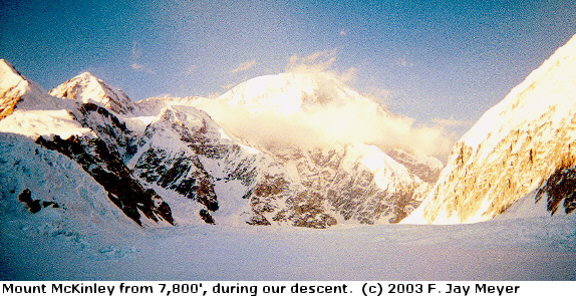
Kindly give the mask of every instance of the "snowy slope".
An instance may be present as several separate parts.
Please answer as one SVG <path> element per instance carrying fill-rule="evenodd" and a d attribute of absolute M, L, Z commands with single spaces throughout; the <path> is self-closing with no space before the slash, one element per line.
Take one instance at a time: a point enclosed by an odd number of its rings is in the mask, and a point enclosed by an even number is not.
<path fill-rule="evenodd" d="M 252 167 L 253 159 L 249 156 L 241 152 L 241 147 L 228 138 L 222 130 L 203 112 L 192 107 L 176 105 L 169 105 L 161 110 L 159 116 L 148 124 L 138 142 L 138 151 L 128 164 L 138 176 L 145 181 L 171 191 L 180 199 L 172 202 L 182 207 L 175 208 L 194 212 L 179 216 L 179 223 L 193 222 L 197 218 L 204 218 L 206 222 L 213 222 L 215 214 L 209 214 L 220 209 L 222 199 L 226 200 L 223 194 L 218 194 L 216 190 L 218 185 L 236 180 L 242 182 L 242 174 L 247 175 Z M 246 206 L 248 201 L 242 199 L 243 192 L 227 194 L 228 201 L 234 200 L 239 204 L 243 201 Z M 199 202 L 198 206 L 194 208 L 190 206 L 186 207 L 185 201 Z M 191 216 L 198 213 L 205 214 L 199 217 Z M 235 210 L 240 214 L 243 210 Z M 219 219 L 215 223 L 222 223 Z M 237 174 L 238 170 L 243 173 Z"/>
<path fill-rule="evenodd" d="M 62 241 L 63 236 L 43 235 L 31 235 L 10 225 L 0 225 L 0 243 L 11 243 L 12 245 L 0 247 L 0 263 L 5 264 L 5 270 L 0 270 L 0 279 L 5 280 L 212 280 L 216 281 L 289 280 L 480 280 L 576 280 L 576 247 L 575 230 L 576 222 L 574 218 L 545 217 L 449 226 L 428 226 L 394 225 L 364 226 L 324 230 L 275 228 L 211 226 L 207 225 L 150 229 L 122 237 L 92 237 L 84 248 L 71 241 Z"/>
<path fill-rule="evenodd" d="M 54 113 L 58 114 L 62 110 L 73 107 L 73 103 L 63 103 L 59 100 L 47 95 L 45 91 L 38 85 L 28 80 L 15 70 L 13 66 L 4 59 L 0 59 L 0 120 L 1 120 L 15 113 L 16 109 L 20 111 L 37 111 L 38 117 L 41 118 L 46 114 Z M 29 130 L 24 130 L 25 134 Z"/>
<path fill-rule="evenodd" d="M 40 135 L 46 135 L 57 134 L 66 137 L 75 134 L 86 134 L 88 130 L 79 125 L 68 112 L 77 106 L 72 102 L 64 102 L 49 95 L 36 84 L 28 80 L 15 70 L 12 65 L 2 59 L 0 62 L 0 115 L 0 131 L 24 135 L 31 137 L 36 137 Z"/>
<path fill-rule="evenodd" d="M 446 167 L 442 172 L 436 185 L 417 212 L 411 215 L 407 222 L 454 223 L 488 220 L 501 213 L 520 198 L 537 188 L 557 170 L 573 166 L 576 141 L 576 53 L 576 37 L 573 37 L 567 44 L 559 49 L 541 66 L 527 77 L 525 81 L 516 87 L 498 104 L 485 113 L 481 118 L 462 138 L 453 149 Z"/>
<path fill-rule="evenodd" d="M 111 201 L 101 198 L 106 198 L 107 191 L 75 162 L 60 154 L 37 145 L 31 138 L 15 134 L 1 132 L 0 137 L 0 178 L 2 182 L 0 208 L 3 220 L 3 225 L 19 225 L 26 229 L 41 230 L 48 234 L 52 233 L 95 234 L 94 226 L 98 226 L 98 233 L 123 229 L 130 230 L 133 225 Z M 26 189 L 29 192 L 32 200 L 38 200 L 42 202 L 53 202 L 59 206 L 48 205 L 35 213 L 30 212 L 27 204 L 21 200 Z"/>
<path fill-rule="evenodd" d="M 348 226 L 321 231 L 281 227 L 272 228 L 189 225 L 162 227 L 155 225 L 140 230 L 109 201 L 100 199 L 107 191 L 74 162 L 58 153 L 41 148 L 25 137 L 11 135 L 0 137 L 0 179 L 7 182 L 0 190 L 0 216 L 3 220 L 0 226 L 0 280 L 269 280 L 575 280 L 576 224 L 574 217 L 547 217 L 522 218 L 468 225 L 438 226 L 387 225 L 371 226 Z M 32 215 L 17 196 L 30 188 L 32 200 L 41 199 L 59 203 L 58 209 L 49 206 Z"/>

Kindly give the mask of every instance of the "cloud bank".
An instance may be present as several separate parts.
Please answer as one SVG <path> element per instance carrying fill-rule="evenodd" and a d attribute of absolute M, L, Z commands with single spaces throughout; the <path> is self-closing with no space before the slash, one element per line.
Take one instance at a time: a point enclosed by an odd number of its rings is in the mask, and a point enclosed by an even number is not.
<path fill-rule="evenodd" d="M 132 63 L 130 67 L 134 70 L 137 71 L 143 72 L 149 74 L 156 74 L 156 72 L 141 64 L 137 63 Z"/>
<path fill-rule="evenodd" d="M 227 131 L 253 145 L 278 150 L 291 147 L 326 147 L 336 144 L 343 145 L 357 143 L 376 145 L 384 150 L 393 149 L 401 149 L 419 156 L 433 156 L 445 161 L 455 137 L 446 131 L 439 125 L 428 126 L 416 125 L 413 119 L 392 114 L 380 103 L 351 89 L 331 72 L 322 71 L 326 65 L 332 63 L 329 59 L 311 68 L 307 68 L 306 73 L 277 75 L 258 78 L 243 83 L 216 99 L 208 101 L 201 108 L 205 110 Z M 305 58 L 291 59 L 291 62 L 318 60 Z M 249 96 L 245 96 L 249 90 Z"/>

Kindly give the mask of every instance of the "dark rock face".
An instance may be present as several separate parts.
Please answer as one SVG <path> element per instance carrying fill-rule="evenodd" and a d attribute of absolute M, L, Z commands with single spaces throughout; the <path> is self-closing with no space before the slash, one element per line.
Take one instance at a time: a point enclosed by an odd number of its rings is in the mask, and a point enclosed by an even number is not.
<path fill-rule="evenodd" d="M 134 166 L 134 173 L 146 182 L 156 184 L 167 189 L 173 190 L 185 197 L 201 204 L 209 211 L 218 211 L 219 205 L 215 190 L 215 179 L 205 168 L 200 160 L 200 156 L 218 159 L 224 158 L 230 146 L 221 143 L 205 134 L 214 132 L 209 130 L 205 119 L 191 117 L 179 111 L 167 110 L 158 121 L 147 126 L 143 135 L 138 142 L 138 146 L 145 151 L 138 156 Z M 165 148 L 152 141 L 157 137 L 168 143 L 178 142 L 184 146 L 175 150 Z"/>
<path fill-rule="evenodd" d="M 57 151 L 65 155 L 79 163 L 87 173 L 89 173 L 97 182 L 103 186 L 108 193 L 108 198 L 116 205 L 130 218 L 140 225 L 142 225 L 140 215 L 140 211 L 148 218 L 156 222 L 163 220 L 173 225 L 174 223 L 170 207 L 151 189 L 146 189 L 132 176 L 130 171 L 125 165 L 117 152 L 112 149 L 107 147 L 105 142 L 97 138 L 93 138 L 73 136 L 67 139 L 63 139 L 55 135 L 51 141 L 40 137 L 35 142 L 48 149 Z"/>
<path fill-rule="evenodd" d="M 127 128 L 125 123 L 120 120 L 112 113 L 105 108 L 93 103 L 85 103 L 80 105 L 79 109 L 71 113 L 75 120 L 79 122 L 82 126 L 90 129 L 101 139 L 107 144 L 112 145 L 120 154 L 123 159 L 127 160 L 135 154 L 137 150 L 137 138 L 136 134 Z"/>
<path fill-rule="evenodd" d="M 536 196 L 536 203 L 543 197 L 545 193 L 547 196 L 547 209 L 552 215 L 562 206 L 566 214 L 572 213 L 576 208 L 576 167 L 571 167 L 569 168 L 559 168 L 547 179 L 539 189 Z"/>
<path fill-rule="evenodd" d="M 31 192 L 29 189 L 25 189 L 19 194 L 18 198 L 20 202 L 24 203 L 27 207 L 30 213 L 34 214 L 40 211 L 41 209 L 46 208 L 50 206 L 53 208 L 60 208 L 59 204 L 55 203 L 56 202 L 47 201 L 33 200 L 32 197 Z"/>
<path fill-rule="evenodd" d="M 137 174 L 148 183 L 154 183 L 164 188 L 173 190 L 188 198 L 199 202 L 211 211 L 216 211 L 219 207 L 214 189 L 214 185 L 210 176 L 204 169 L 197 156 L 189 156 L 181 152 L 175 156 L 161 149 L 151 147 L 141 155 L 136 164 L 134 169 Z"/>
<path fill-rule="evenodd" d="M 255 179 L 255 184 L 248 196 L 254 215 L 247 223 L 253 225 L 270 225 L 271 221 L 288 223 L 297 227 L 326 228 L 336 225 L 338 221 L 335 216 L 340 216 L 345 221 L 353 221 L 363 224 L 373 224 L 384 218 L 388 223 L 396 223 L 406 217 L 409 211 L 415 209 L 420 203 L 414 192 L 418 185 L 406 183 L 396 185 L 396 189 L 392 191 L 380 188 L 377 184 L 373 173 L 357 164 L 352 168 L 347 167 L 344 160 L 347 153 L 345 148 L 323 151 L 319 149 L 303 150 L 295 150 L 274 156 L 279 164 L 293 164 L 300 181 L 294 181 L 281 173 L 261 175 Z"/>
<path fill-rule="evenodd" d="M 262 213 L 256 210 L 253 210 L 254 214 L 246 223 L 250 225 L 254 225 L 267 226 L 271 225 L 271 224 Z M 285 219 L 283 218 L 278 218 L 281 219 Z"/>
<path fill-rule="evenodd" d="M 22 98 L 23 93 L 17 87 L 17 85 L 13 85 L 4 89 L 0 89 L 0 120 L 1 120 L 12 114 L 18 104 Z M 23 80 L 25 80 L 23 76 L 9 63 L 3 59 L 0 59 L 0 67 L 4 66 L 10 70 L 14 75 L 19 77 Z"/>

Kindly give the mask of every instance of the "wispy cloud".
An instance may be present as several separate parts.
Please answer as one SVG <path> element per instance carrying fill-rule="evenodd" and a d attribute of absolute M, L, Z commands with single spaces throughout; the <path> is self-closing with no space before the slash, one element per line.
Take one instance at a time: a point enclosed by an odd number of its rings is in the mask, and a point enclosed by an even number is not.
<path fill-rule="evenodd" d="M 250 69 L 255 65 L 256 65 L 256 60 L 252 60 L 244 62 L 243 62 L 233 69 L 228 72 L 231 73 L 235 73 L 242 72 L 246 71 Z"/>
<path fill-rule="evenodd" d="M 357 73 L 358 71 L 356 67 L 351 67 L 349 68 L 338 76 L 341 81 L 346 82 L 351 82 L 356 80 L 357 78 Z"/>
<path fill-rule="evenodd" d="M 132 59 L 136 60 L 142 57 L 142 51 L 140 46 L 138 42 L 139 41 L 133 41 L 131 53 L 132 55 Z"/>
<path fill-rule="evenodd" d="M 382 103 L 383 104 L 387 104 L 387 103 L 392 96 L 393 92 L 391 90 L 375 86 L 371 86 L 366 88 L 364 93 L 363 94 L 363 95 L 374 99 L 378 102 Z"/>
<path fill-rule="evenodd" d="M 303 57 L 296 55 L 291 55 L 285 69 L 288 72 L 324 72 L 329 73 L 333 76 L 344 82 L 354 81 L 356 79 L 358 70 L 356 67 L 351 67 L 342 72 L 337 71 L 334 67 L 334 64 L 337 60 L 338 52 L 337 49 L 318 51 Z"/>
<path fill-rule="evenodd" d="M 191 75 L 195 74 L 197 70 L 197 66 L 196 65 L 192 65 L 187 68 L 186 69 L 184 72 L 186 75 Z"/>
<path fill-rule="evenodd" d="M 141 64 L 137 63 L 133 63 L 132 62 L 131 67 L 133 70 L 143 72 L 149 74 L 156 74 L 156 72 L 149 68 Z"/>
<path fill-rule="evenodd" d="M 135 40 L 134 40 L 132 44 L 131 53 L 132 63 L 130 64 L 130 68 L 135 71 L 138 72 L 143 72 L 149 74 L 155 75 L 156 73 L 155 71 L 141 63 L 140 61 L 143 55 L 143 52 L 139 42 Z"/>
<path fill-rule="evenodd" d="M 302 57 L 296 55 L 292 55 L 289 59 L 289 61 L 286 67 L 286 71 L 293 72 L 318 72 L 325 71 L 329 70 L 337 59 L 337 49 L 331 50 L 318 51 L 306 56 Z"/>
<path fill-rule="evenodd" d="M 406 67 L 412 66 L 414 64 L 412 63 L 404 57 L 402 57 L 396 60 L 396 64 L 399 66 Z"/>
<path fill-rule="evenodd" d="M 435 124 L 441 127 L 464 127 L 469 126 L 473 123 L 470 121 L 466 121 L 451 119 L 434 118 L 432 121 Z"/>
<path fill-rule="evenodd" d="M 227 100 L 207 101 L 205 108 L 212 117 L 233 133 L 245 137 L 249 142 L 266 146 L 292 146 L 296 144 L 303 146 L 323 146 L 327 144 L 340 144 L 347 141 L 376 145 L 383 149 L 392 148 L 399 148 L 420 156 L 434 156 L 444 159 L 449 151 L 454 139 L 453 135 L 443 127 L 431 123 L 427 125 L 418 124 L 414 119 L 395 115 L 388 111 L 382 101 L 389 97 L 391 92 L 384 89 L 376 89 L 376 96 L 370 95 L 371 100 L 364 99 L 361 94 L 354 92 L 339 92 L 347 89 L 341 81 L 354 79 L 359 71 L 354 67 L 338 72 L 333 65 L 337 62 L 338 51 L 335 49 L 315 52 L 305 56 L 291 55 L 285 69 L 290 72 L 304 72 L 314 78 L 315 94 L 322 97 L 345 96 L 347 100 L 328 100 L 319 104 L 312 104 L 306 108 L 287 113 L 283 109 L 265 108 L 256 112 L 248 107 L 229 105 Z M 221 85 L 222 89 L 229 89 L 233 85 Z M 261 90 L 267 90 L 265 85 Z"/>
<path fill-rule="evenodd" d="M 427 126 L 416 124 L 414 119 L 395 115 L 387 112 L 385 108 L 380 108 L 371 100 L 362 99 L 359 94 L 345 92 L 341 94 L 333 91 L 342 90 L 342 86 L 335 88 L 338 83 L 326 73 L 320 73 L 315 81 L 317 95 L 328 96 L 346 96 L 348 100 L 327 100 L 321 103 L 309 105 L 286 114 L 283 109 L 276 106 L 264 106 L 262 110 L 255 111 L 246 106 L 230 105 L 228 101 L 208 101 L 204 107 L 212 117 L 221 123 L 225 129 L 243 137 L 250 143 L 278 147 L 286 146 L 323 147 L 328 144 L 341 144 L 348 142 L 369 144 L 378 146 L 383 149 L 398 148 L 415 154 L 419 156 L 434 156 L 444 159 L 447 155 L 454 140 L 453 136 L 442 127 L 429 125 Z"/>

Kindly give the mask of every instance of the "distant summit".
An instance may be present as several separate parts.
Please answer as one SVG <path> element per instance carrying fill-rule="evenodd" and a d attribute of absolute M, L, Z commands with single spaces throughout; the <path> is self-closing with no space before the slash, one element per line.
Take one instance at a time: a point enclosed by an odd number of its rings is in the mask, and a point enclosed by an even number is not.
<path fill-rule="evenodd" d="M 0 120 L 12 114 L 16 109 L 21 110 L 34 110 L 41 109 L 46 110 L 50 109 L 65 108 L 67 105 L 59 100 L 50 96 L 37 84 L 28 80 L 17 71 L 10 63 L 3 59 L 0 59 Z"/>
<path fill-rule="evenodd" d="M 0 59 L 0 95 L 2 96 L 0 99 L 0 120 L 11 114 L 24 93 L 28 85 L 27 81 L 20 75 L 10 63 L 3 59 Z"/>
<path fill-rule="evenodd" d="M 372 100 L 361 95 L 336 78 L 326 73 L 290 73 L 267 75 L 254 78 L 239 84 L 218 98 L 218 100 L 225 102 L 232 106 L 240 106 L 258 111 L 276 112 L 286 114 L 297 112 L 319 105 L 334 105 L 338 106 L 353 103 L 359 103 L 371 105 L 375 110 L 384 108 Z"/>
<path fill-rule="evenodd" d="M 103 106 L 118 114 L 126 114 L 134 112 L 135 108 L 133 101 L 121 90 L 112 87 L 89 72 L 85 72 L 63 83 L 57 87 L 49 91 L 50 95 L 57 97 L 77 100 L 85 103 L 92 102 Z"/>

